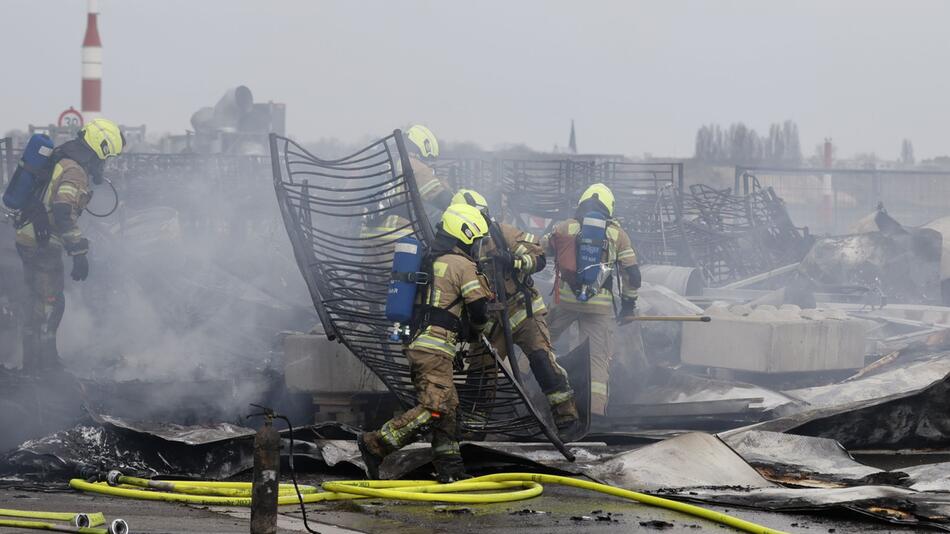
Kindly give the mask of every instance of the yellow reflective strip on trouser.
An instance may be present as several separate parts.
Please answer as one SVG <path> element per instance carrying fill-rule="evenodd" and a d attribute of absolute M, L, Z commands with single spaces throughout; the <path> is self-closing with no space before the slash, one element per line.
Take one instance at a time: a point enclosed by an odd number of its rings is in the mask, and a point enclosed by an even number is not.
<path fill-rule="evenodd" d="M 594 381 L 591 381 L 591 393 L 600 395 L 607 396 L 608 392 L 608 387 L 606 383 Z"/>
<path fill-rule="evenodd" d="M 439 338 L 425 334 L 421 334 L 409 344 L 409 349 L 414 349 L 425 348 L 432 349 L 450 356 L 455 357 L 456 348 L 455 344 L 451 344 Z"/>
<path fill-rule="evenodd" d="M 518 310 L 513 314 L 511 316 L 509 320 L 510 328 L 513 330 L 517 329 L 527 318 L 527 308 L 521 305 Z M 544 302 L 542 297 L 539 295 L 532 300 L 532 313 L 534 314 L 543 312 L 545 308 Z"/>
<path fill-rule="evenodd" d="M 466 296 L 472 292 L 478 290 L 481 286 L 481 282 L 478 280 L 474 280 L 465 284 L 461 288 L 462 297 Z"/>
<path fill-rule="evenodd" d="M 564 391 L 557 391 L 547 394 L 546 396 L 548 400 L 549 404 L 553 406 L 568 401 L 572 399 L 574 395 L 572 390 L 569 389 Z"/>
<path fill-rule="evenodd" d="M 460 456 L 460 447 L 458 441 L 449 441 L 451 442 L 440 443 L 432 447 L 432 451 L 435 456 Z"/>
<path fill-rule="evenodd" d="M 379 431 L 380 438 L 390 447 L 395 451 L 406 445 L 409 438 L 421 428 L 430 423 L 432 419 L 431 413 L 426 410 L 402 428 L 398 428 L 393 425 L 391 421 L 387 421 Z"/>

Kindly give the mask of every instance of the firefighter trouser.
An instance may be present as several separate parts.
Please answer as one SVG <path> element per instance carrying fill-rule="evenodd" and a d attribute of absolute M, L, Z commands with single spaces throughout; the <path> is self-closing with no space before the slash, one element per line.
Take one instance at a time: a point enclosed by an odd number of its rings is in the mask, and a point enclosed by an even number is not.
<path fill-rule="evenodd" d="M 432 430 L 432 450 L 435 457 L 460 456 L 458 440 L 458 427 L 456 411 L 459 401 L 456 389 L 453 383 L 453 360 L 448 356 L 407 349 L 406 356 L 410 363 L 412 377 L 419 403 L 409 410 L 385 423 L 379 431 L 369 433 L 366 437 L 366 443 L 374 454 L 384 456 L 416 440 L 428 430 Z"/>
<path fill-rule="evenodd" d="M 616 329 L 616 322 L 613 314 L 598 314 L 586 313 L 568 310 L 561 306 L 556 306 L 550 311 L 549 323 L 551 338 L 556 341 L 575 321 L 578 325 L 581 341 L 586 337 L 589 339 L 591 371 L 591 413 L 598 415 L 606 415 L 606 409 L 608 400 L 609 367 L 615 351 L 614 337 Z"/>
<path fill-rule="evenodd" d="M 573 392 L 569 384 L 567 373 L 557 362 L 546 320 L 547 312 L 542 311 L 524 319 L 512 331 L 513 343 L 523 351 L 527 358 L 533 373 L 541 389 L 548 398 L 549 404 L 553 406 L 573 399 Z M 501 324 L 495 324 L 490 340 L 500 357 L 508 358 L 504 330 Z M 495 363 L 491 354 L 483 354 L 473 358 L 470 362 L 470 374 L 478 374 L 478 370 L 493 367 Z"/>
<path fill-rule="evenodd" d="M 65 280 L 63 254 L 62 248 L 54 245 L 31 247 L 18 244 L 16 247 L 23 264 L 24 280 L 26 288 L 24 318 L 22 333 L 23 359 L 23 369 L 28 372 L 52 367 L 58 364 L 58 356 L 56 344 L 57 331 L 63 316 L 65 306 L 64 289 Z"/>

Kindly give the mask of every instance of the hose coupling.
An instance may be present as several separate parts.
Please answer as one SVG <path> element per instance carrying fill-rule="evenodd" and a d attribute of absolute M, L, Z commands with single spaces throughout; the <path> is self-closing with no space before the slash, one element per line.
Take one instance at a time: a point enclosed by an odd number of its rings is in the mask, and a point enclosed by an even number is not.
<path fill-rule="evenodd" d="M 124 475 L 120 471 L 116 470 L 110 470 L 106 477 L 106 481 L 108 485 L 114 487 L 120 485 L 119 479 Z"/>
<path fill-rule="evenodd" d="M 90 519 L 88 515 L 84 513 L 77 513 L 72 522 L 74 527 L 81 528 L 90 528 L 91 523 Z"/>
<path fill-rule="evenodd" d="M 115 519 L 110 523 L 108 530 L 109 534 L 129 534 L 130 530 L 125 520 L 121 519 Z"/>

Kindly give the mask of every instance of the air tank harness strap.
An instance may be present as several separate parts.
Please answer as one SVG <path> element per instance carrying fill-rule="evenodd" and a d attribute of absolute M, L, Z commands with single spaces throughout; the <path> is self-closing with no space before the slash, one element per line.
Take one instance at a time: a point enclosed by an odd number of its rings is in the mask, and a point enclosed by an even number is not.
<path fill-rule="evenodd" d="M 437 326 L 458 334 L 461 339 L 467 339 L 467 334 L 465 324 L 459 317 L 448 311 L 462 301 L 461 295 L 448 305 L 447 308 L 441 308 L 436 306 L 426 305 L 419 306 L 413 318 L 413 333 L 412 340 L 416 337 L 429 326 Z"/>
<path fill-rule="evenodd" d="M 391 280 L 418 284 L 421 285 L 426 285 L 429 283 L 430 277 L 428 273 L 424 272 L 410 272 L 406 273 L 401 272 L 391 273 Z"/>
<path fill-rule="evenodd" d="M 531 290 L 533 283 L 529 285 L 518 276 L 516 272 L 512 272 L 511 277 L 523 298 L 527 318 L 533 317 L 533 302 Z M 489 233 L 497 251 L 510 251 L 509 246 L 500 227 L 496 221 L 492 219 L 489 226 Z M 512 266 L 505 266 L 506 269 L 513 268 Z M 526 279 L 531 280 L 530 275 Z M 494 268 L 499 268 L 496 264 Z M 504 291 L 504 288 L 499 289 Z"/>

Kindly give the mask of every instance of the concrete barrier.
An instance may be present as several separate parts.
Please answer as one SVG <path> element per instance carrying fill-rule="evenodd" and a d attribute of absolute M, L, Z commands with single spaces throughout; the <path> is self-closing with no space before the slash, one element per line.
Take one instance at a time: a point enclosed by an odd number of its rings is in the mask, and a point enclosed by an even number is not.
<path fill-rule="evenodd" d="M 860 322 L 849 318 L 842 310 L 802 309 L 792 305 L 784 305 L 779 308 L 769 305 L 752 307 L 744 305 L 727 306 L 713 305 L 704 312 L 714 318 L 711 324 L 684 323 L 680 359 L 687 364 L 763 373 L 803 372 L 862 368 L 864 364 L 866 334 Z"/>

